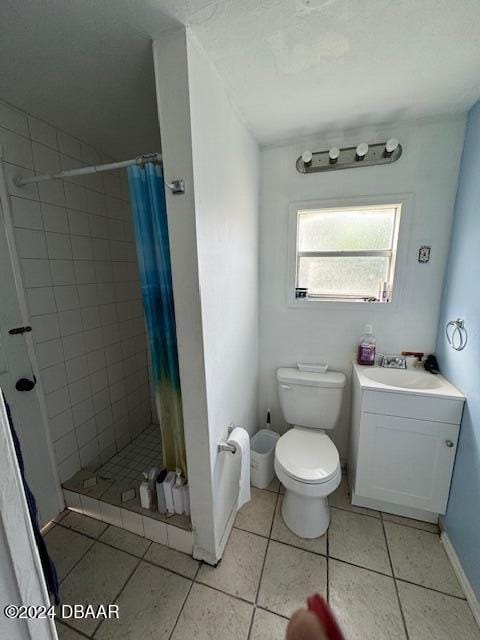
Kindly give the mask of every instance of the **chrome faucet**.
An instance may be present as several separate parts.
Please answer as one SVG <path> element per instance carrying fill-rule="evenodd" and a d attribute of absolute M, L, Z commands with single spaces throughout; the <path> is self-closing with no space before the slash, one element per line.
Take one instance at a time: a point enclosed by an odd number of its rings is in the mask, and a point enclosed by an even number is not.
<path fill-rule="evenodd" d="M 381 367 L 389 368 L 402 369 L 406 369 L 407 367 L 406 361 L 406 357 L 402 355 L 383 355 L 380 364 Z"/>

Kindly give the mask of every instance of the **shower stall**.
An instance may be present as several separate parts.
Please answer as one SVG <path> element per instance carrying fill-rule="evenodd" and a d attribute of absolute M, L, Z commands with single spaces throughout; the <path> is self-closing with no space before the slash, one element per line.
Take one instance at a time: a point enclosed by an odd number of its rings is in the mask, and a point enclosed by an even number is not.
<path fill-rule="evenodd" d="M 38 366 L 38 386 L 45 403 L 59 477 L 67 507 L 190 553 L 192 538 L 189 511 L 164 513 L 140 507 L 139 491 L 143 474 L 155 470 L 180 471 L 185 482 L 187 477 L 166 210 L 161 154 L 153 153 L 122 162 L 86 165 L 71 159 L 57 170 L 33 174 L 17 170 L 8 172 L 7 181 L 10 203 L 5 200 L 3 209 L 10 207 L 14 226 L 17 207 L 30 207 L 37 195 L 45 223 L 46 256 L 52 276 L 54 306 L 42 305 L 39 297 L 47 295 L 46 287 L 34 286 L 28 276 L 23 283 L 33 328 L 33 345 Z M 59 335 L 41 335 L 43 314 L 48 311 Z M 23 272 L 29 259 L 21 245 L 25 230 L 14 228 Z M 62 228 L 58 204 L 53 203 L 55 196 L 65 201 L 66 221 Z M 56 347 L 62 351 L 62 356 L 55 357 Z"/>

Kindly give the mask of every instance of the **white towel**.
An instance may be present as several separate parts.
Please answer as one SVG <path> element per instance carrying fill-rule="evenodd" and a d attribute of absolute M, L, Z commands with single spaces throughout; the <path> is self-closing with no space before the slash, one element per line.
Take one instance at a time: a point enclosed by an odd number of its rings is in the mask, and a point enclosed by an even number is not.
<path fill-rule="evenodd" d="M 238 511 L 245 503 L 249 502 L 251 498 L 250 487 L 250 440 L 248 432 L 243 427 L 235 427 L 229 436 L 228 441 L 229 444 L 235 445 L 236 449 L 235 456 L 241 456 L 240 465 L 239 491 L 238 496 L 237 507 Z"/>

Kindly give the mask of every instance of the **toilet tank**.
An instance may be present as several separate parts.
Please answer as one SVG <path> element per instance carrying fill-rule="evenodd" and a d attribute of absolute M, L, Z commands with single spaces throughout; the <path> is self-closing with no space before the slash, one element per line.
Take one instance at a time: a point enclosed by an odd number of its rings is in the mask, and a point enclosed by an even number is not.
<path fill-rule="evenodd" d="M 339 415 L 345 382 L 345 374 L 338 372 L 330 372 L 322 373 L 301 371 L 295 368 L 279 368 L 276 373 L 281 407 L 285 421 L 292 425 L 329 430 L 334 428 Z"/>

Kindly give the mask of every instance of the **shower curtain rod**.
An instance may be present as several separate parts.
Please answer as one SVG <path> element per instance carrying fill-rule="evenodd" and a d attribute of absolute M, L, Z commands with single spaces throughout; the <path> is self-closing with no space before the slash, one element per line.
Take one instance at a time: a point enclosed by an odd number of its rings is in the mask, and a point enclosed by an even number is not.
<path fill-rule="evenodd" d="M 14 180 L 16 186 L 23 186 L 29 184 L 43 182 L 55 179 L 60 179 L 73 176 L 85 175 L 124 168 L 133 165 L 142 165 L 149 162 L 162 163 L 162 155 L 156 151 L 155 153 L 145 154 L 137 157 L 133 159 L 112 163 L 83 167 L 76 169 L 67 170 L 52 174 L 44 174 L 35 176 L 23 177 L 19 177 Z"/>

